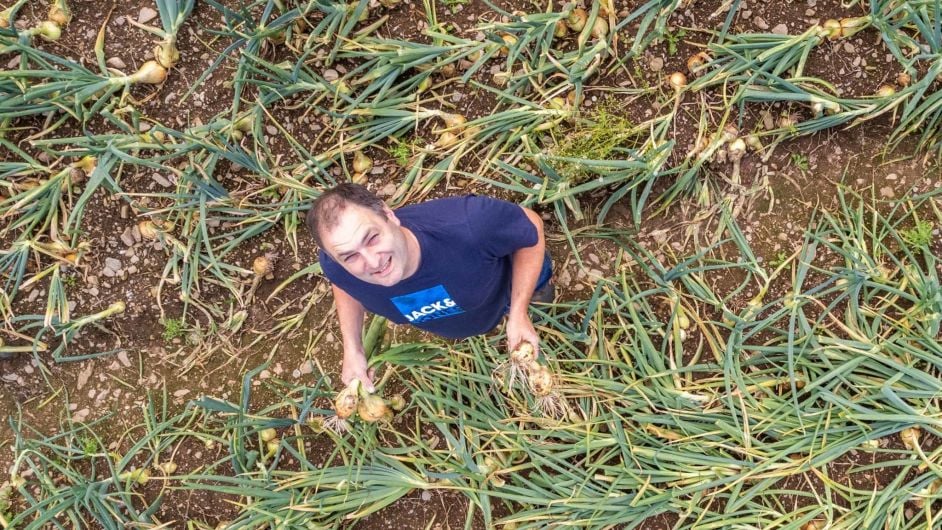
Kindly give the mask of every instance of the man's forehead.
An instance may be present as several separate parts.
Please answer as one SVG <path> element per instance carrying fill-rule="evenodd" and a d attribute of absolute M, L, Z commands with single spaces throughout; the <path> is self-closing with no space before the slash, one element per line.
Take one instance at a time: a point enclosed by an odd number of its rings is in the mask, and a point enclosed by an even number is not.
<path fill-rule="evenodd" d="M 324 235 L 325 244 L 342 253 L 348 246 L 354 246 L 359 243 L 365 231 L 379 224 L 383 220 L 382 216 L 370 209 L 353 204 L 349 204 L 336 216 L 336 222 L 326 228 Z"/>

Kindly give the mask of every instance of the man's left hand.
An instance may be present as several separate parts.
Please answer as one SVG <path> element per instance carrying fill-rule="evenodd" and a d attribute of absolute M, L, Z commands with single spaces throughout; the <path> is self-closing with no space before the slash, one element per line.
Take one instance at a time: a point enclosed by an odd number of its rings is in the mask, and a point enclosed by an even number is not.
<path fill-rule="evenodd" d="M 539 352 L 539 338 L 531 321 L 528 314 L 517 317 L 511 316 L 508 320 L 506 328 L 509 351 L 513 351 L 521 342 L 525 341 L 531 343 L 537 353 Z"/>

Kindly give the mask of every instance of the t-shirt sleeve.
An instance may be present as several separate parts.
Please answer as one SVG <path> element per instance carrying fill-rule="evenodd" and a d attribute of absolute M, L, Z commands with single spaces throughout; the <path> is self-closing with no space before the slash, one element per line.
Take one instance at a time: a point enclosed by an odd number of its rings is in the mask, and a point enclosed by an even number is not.
<path fill-rule="evenodd" d="M 493 257 L 501 257 L 509 255 L 521 248 L 530 247 L 536 244 L 538 240 L 537 229 L 520 206 L 510 202 L 486 197 L 474 196 L 468 196 L 466 202 L 467 217 L 472 236 L 484 253 Z"/>

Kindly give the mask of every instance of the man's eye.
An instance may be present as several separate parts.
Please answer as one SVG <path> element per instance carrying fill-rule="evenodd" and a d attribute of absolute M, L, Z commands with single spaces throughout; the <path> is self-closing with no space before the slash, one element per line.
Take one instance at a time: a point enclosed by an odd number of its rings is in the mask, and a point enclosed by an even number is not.
<path fill-rule="evenodd" d="M 369 244 L 371 245 L 377 242 L 378 240 L 378 234 L 375 234 L 369 238 L 368 243 Z"/>
<path fill-rule="evenodd" d="M 354 259 L 356 256 L 356 254 L 353 254 L 346 256 L 343 261 L 346 263 L 351 263 Z"/>

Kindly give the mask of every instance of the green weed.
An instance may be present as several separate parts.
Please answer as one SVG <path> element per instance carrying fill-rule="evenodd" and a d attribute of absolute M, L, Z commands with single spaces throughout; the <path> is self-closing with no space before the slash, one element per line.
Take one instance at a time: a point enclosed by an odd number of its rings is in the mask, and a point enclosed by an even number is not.
<path fill-rule="evenodd" d="M 168 318 L 161 322 L 163 323 L 164 329 L 162 336 L 165 341 L 169 342 L 184 335 L 185 331 L 183 320 L 179 319 Z"/>
<path fill-rule="evenodd" d="M 678 51 L 678 44 L 686 35 L 686 31 L 682 28 L 672 32 L 670 30 L 663 35 L 667 43 L 668 49 L 668 54 L 672 56 L 676 55 Z"/>
<path fill-rule="evenodd" d="M 934 228 L 934 224 L 924 220 L 918 220 L 912 228 L 900 231 L 900 235 L 907 244 L 921 251 L 923 248 L 927 248 L 932 239 L 932 232 Z"/>
<path fill-rule="evenodd" d="M 790 156 L 790 163 L 803 173 L 809 171 L 810 166 L 808 157 L 800 153 L 792 153 Z"/>
<path fill-rule="evenodd" d="M 627 144 L 636 137 L 637 133 L 630 119 L 616 114 L 617 102 L 613 99 L 607 99 L 599 104 L 586 121 L 575 128 L 553 151 L 553 156 L 583 160 L 609 160 L 617 156 L 616 151 Z M 564 178 L 573 183 L 579 183 L 588 179 L 590 174 L 581 163 L 557 160 L 551 163 Z"/>

